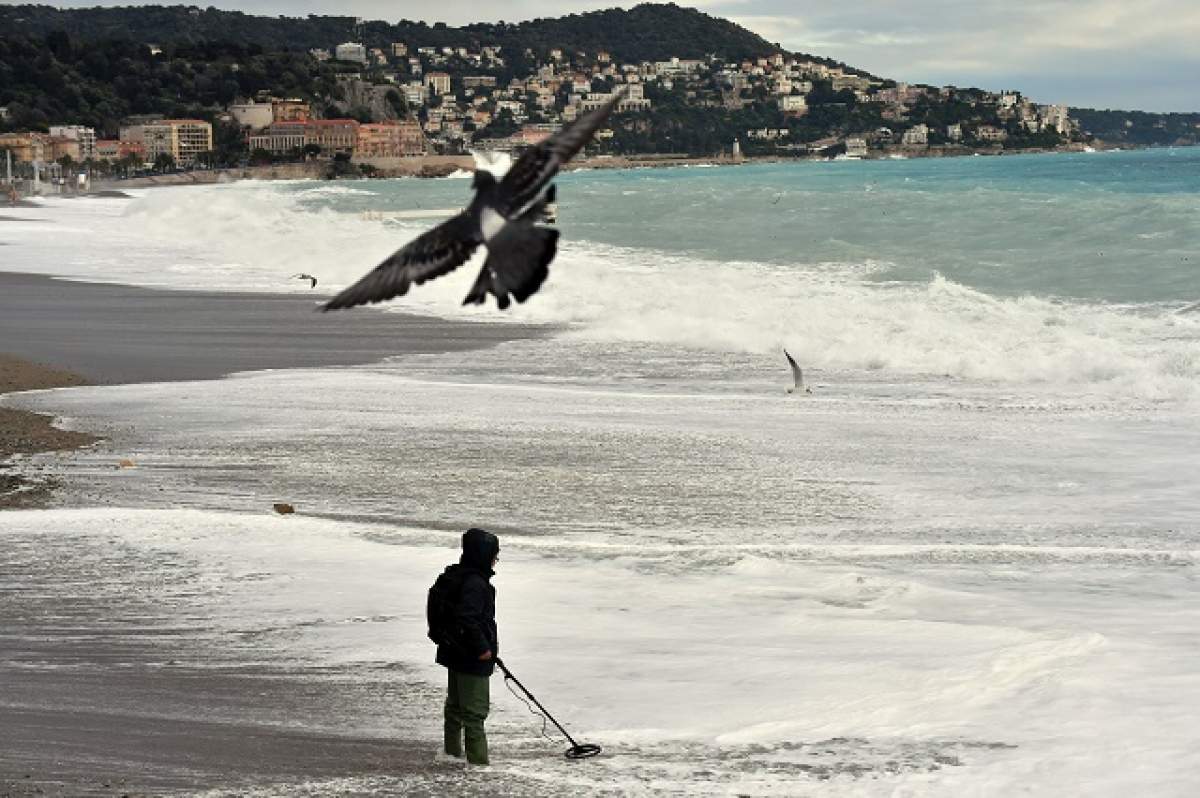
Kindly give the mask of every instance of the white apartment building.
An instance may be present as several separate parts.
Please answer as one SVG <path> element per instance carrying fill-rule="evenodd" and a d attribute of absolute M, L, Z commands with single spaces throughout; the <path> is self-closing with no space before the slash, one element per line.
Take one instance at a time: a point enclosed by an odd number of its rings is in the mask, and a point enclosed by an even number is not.
<path fill-rule="evenodd" d="M 804 95 L 788 95 L 780 98 L 779 103 L 781 110 L 788 113 L 805 113 L 807 110 L 807 103 Z"/>
<path fill-rule="evenodd" d="M 413 81 L 404 86 L 402 89 L 405 99 L 409 106 L 419 106 L 425 103 L 427 92 L 425 85 L 417 81 Z"/>
<path fill-rule="evenodd" d="M 903 133 L 902 140 L 902 144 L 906 146 L 927 146 L 929 129 L 925 124 L 918 124 L 907 130 Z"/>
<path fill-rule="evenodd" d="M 438 95 L 445 95 L 450 93 L 451 78 L 449 74 L 442 72 L 432 72 L 427 75 L 425 82 L 432 92 Z"/>
<path fill-rule="evenodd" d="M 367 47 L 360 43 L 349 42 L 338 44 L 335 49 L 335 58 L 338 60 L 356 62 L 366 65 L 368 61 Z"/>
<path fill-rule="evenodd" d="M 248 103 L 237 103 L 230 105 L 228 110 L 238 124 L 243 127 L 248 127 L 254 131 L 260 130 L 270 125 L 275 121 L 274 114 L 274 107 L 272 103 L 260 103 L 250 102 Z"/>

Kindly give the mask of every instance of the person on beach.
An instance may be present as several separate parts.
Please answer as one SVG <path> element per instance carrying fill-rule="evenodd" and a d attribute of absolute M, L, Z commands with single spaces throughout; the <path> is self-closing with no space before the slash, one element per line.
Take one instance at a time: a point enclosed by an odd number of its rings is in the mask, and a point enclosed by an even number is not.
<path fill-rule="evenodd" d="M 456 596 L 449 603 L 447 626 L 438 643 L 436 662 L 448 669 L 448 685 L 444 713 L 444 750 L 447 755 L 458 758 L 465 756 L 470 765 L 488 765 L 488 749 L 484 723 L 490 708 L 489 681 L 499 649 L 495 612 L 495 588 L 489 583 L 499 556 L 499 540 L 493 533 L 472 527 L 462 536 L 462 553 L 459 563 L 447 567 L 433 589 L 445 581 L 447 591 Z"/>

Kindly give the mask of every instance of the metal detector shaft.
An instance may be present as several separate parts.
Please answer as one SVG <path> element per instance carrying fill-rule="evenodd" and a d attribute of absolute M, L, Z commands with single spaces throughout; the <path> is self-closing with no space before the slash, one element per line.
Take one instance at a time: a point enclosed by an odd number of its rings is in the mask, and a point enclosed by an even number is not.
<path fill-rule="evenodd" d="M 506 678 L 511 679 L 522 691 L 538 708 L 559 730 L 564 735 L 574 748 L 578 749 L 580 746 L 557 720 L 540 703 L 534 695 L 530 693 L 518 679 L 511 673 L 500 659 L 496 657 L 495 663 L 501 670 L 504 674 Z"/>

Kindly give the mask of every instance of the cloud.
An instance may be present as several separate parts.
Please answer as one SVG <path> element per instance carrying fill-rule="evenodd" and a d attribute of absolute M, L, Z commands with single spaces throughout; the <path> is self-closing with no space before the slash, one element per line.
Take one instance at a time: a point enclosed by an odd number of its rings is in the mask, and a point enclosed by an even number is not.
<path fill-rule="evenodd" d="M 1040 101 L 1160 110 L 1200 110 L 1200 93 L 1182 76 L 1200 74 L 1200 4 L 1178 0 L 1143 0 L 1137 4 L 1114 0 L 1040 0 L 1018 3 L 987 0 L 971 3 L 918 0 L 901 5 L 885 0 L 862 0 L 852 5 L 830 0 L 809 0 L 801 9 L 781 0 L 759 0 L 751 4 L 716 4 L 711 9 L 788 48 L 830 57 L 886 77 L 913 82 L 1021 89 Z"/>

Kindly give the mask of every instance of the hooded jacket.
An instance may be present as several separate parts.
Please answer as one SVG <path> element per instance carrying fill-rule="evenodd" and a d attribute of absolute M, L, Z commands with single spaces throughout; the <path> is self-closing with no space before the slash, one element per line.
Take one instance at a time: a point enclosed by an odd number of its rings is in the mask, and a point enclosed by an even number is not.
<path fill-rule="evenodd" d="M 462 588 L 456 612 L 455 644 L 440 644 L 437 649 L 436 662 L 453 671 L 480 676 L 490 676 L 494 669 L 494 660 L 499 652 L 498 634 L 495 619 L 495 589 L 489 581 L 494 574 L 491 566 L 499 552 L 499 541 L 495 535 L 482 529 L 473 528 L 464 533 L 462 543 L 463 551 L 459 563 L 448 567 L 446 573 L 456 572 L 462 579 Z M 491 660 L 481 661 L 477 657 L 490 650 L 493 656 Z"/>

